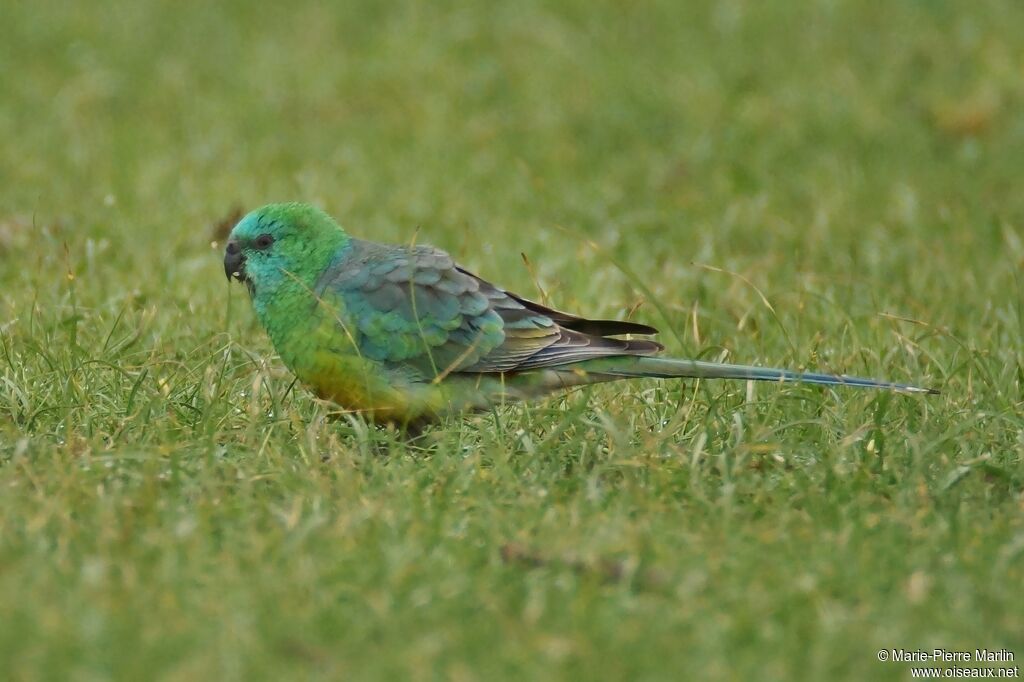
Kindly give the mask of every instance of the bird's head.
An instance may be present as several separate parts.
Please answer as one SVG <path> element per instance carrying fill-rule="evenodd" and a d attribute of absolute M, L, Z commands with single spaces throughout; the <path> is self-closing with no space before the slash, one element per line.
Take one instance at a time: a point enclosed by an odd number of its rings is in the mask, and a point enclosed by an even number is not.
<path fill-rule="evenodd" d="M 242 218 L 232 230 L 227 242 L 224 260 L 225 273 L 229 280 L 233 277 L 245 283 L 253 296 L 264 290 L 274 291 L 278 284 L 288 281 L 297 281 L 310 288 L 349 238 L 339 225 L 328 215 L 319 209 L 304 203 L 281 203 L 266 205 L 251 212 Z"/>

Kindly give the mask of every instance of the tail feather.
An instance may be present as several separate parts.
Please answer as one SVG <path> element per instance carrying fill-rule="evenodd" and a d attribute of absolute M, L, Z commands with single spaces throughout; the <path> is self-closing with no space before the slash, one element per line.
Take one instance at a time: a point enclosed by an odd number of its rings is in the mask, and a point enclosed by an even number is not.
<path fill-rule="evenodd" d="M 580 368 L 592 373 L 605 374 L 616 377 L 693 378 L 711 378 L 785 382 L 884 389 L 910 393 L 939 394 L 938 390 L 899 383 L 839 375 L 797 372 L 790 370 L 718 363 L 693 360 L 651 357 L 619 357 L 581 363 Z"/>

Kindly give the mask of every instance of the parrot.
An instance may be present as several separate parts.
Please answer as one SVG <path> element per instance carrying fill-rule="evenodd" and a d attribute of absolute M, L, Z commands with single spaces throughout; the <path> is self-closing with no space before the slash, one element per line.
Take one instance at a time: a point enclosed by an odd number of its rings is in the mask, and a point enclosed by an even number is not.
<path fill-rule="evenodd" d="M 854 377 L 662 357 L 663 345 L 646 337 L 658 333 L 654 327 L 631 321 L 592 319 L 553 309 L 490 283 L 455 262 L 446 251 L 426 245 L 387 245 L 351 237 L 329 214 L 307 203 L 276 203 L 257 208 L 240 219 L 227 237 L 224 260 L 225 275 L 246 285 L 255 314 L 286 367 L 317 396 L 377 423 L 416 428 L 451 414 L 487 410 L 506 401 L 521 401 L 582 385 L 626 379 L 657 378 L 735 379 L 875 388 L 908 393 L 938 393 L 934 389 Z"/>

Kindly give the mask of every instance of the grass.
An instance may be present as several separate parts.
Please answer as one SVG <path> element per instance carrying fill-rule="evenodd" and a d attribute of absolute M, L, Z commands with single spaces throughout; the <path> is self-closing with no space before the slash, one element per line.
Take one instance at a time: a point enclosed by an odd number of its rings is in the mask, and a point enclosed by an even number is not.
<path fill-rule="evenodd" d="M 1024 542 L 1021 265 L 1024 260 L 1024 13 L 1019 2 L 667 2 L 351 3 L 332 11 L 317 3 L 58 3 L 46 1 L 6 6 L 0 32 L 0 570 L 0 660 L 9 679 L 910 679 L 909 665 L 875 660 L 878 648 L 1010 649 L 1024 657 Z M 242 288 L 225 285 L 216 225 L 237 209 L 288 199 L 315 201 L 365 239 L 433 242 L 493 281 L 567 309 L 656 323 L 672 354 L 883 377 L 941 387 L 941 396 L 918 397 L 794 386 L 648 382 L 602 387 L 444 423 L 429 431 L 430 447 L 411 447 L 354 419 L 336 419 L 289 377 L 254 319 Z"/>

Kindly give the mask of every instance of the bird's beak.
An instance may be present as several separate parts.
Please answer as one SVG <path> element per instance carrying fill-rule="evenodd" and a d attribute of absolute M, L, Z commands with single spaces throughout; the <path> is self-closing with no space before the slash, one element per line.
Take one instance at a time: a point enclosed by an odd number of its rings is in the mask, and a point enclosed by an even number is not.
<path fill-rule="evenodd" d="M 242 282 L 247 280 L 245 269 L 245 257 L 237 241 L 232 240 L 227 243 L 224 261 L 225 274 L 229 281 L 233 277 Z"/>

